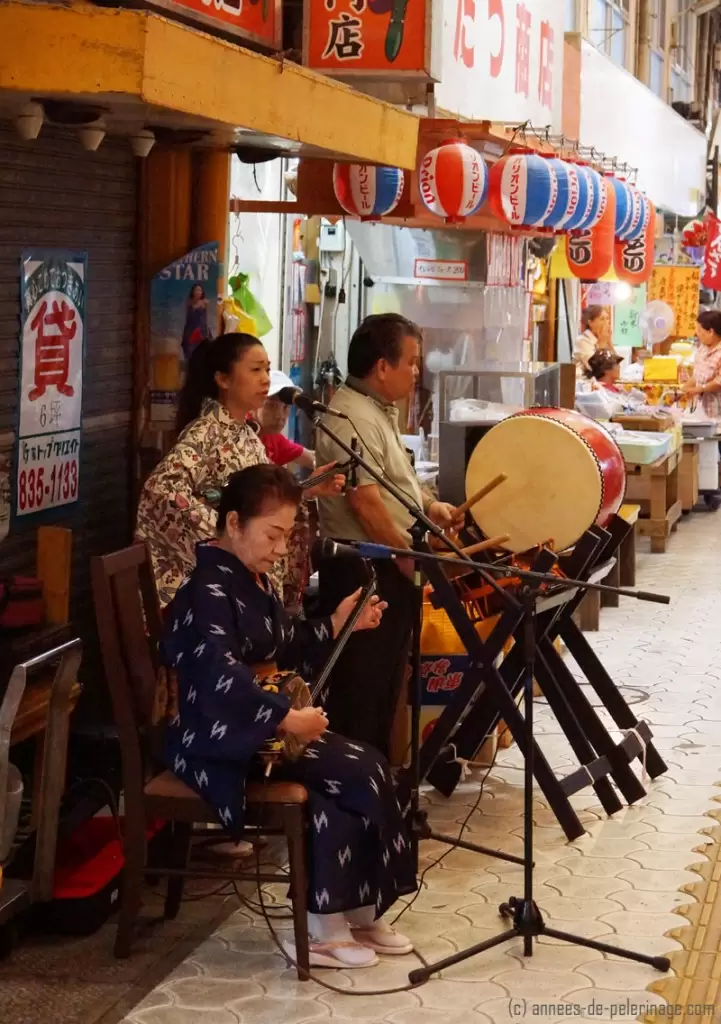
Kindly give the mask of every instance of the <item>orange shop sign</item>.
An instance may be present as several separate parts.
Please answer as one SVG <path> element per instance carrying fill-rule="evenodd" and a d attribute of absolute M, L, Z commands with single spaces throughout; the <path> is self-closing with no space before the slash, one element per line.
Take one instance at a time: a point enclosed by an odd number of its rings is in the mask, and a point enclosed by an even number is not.
<path fill-rule="evenodd" d="M 388 80 L 403 78 L 431 78 L 431 16 L 432 0 L 304 0 L 304 64 L 309 68 L 341 77 L 366 77 Z"/>
<path fill-rule="evenodd" d="M 211 34 L 234 37 L 263 45 L 273 49 L 280 49 L 282 24 L 281 13 L 281 0 L 141 0 L 141 6 L 157 10 L 168 16 L 197 26 Z"/>

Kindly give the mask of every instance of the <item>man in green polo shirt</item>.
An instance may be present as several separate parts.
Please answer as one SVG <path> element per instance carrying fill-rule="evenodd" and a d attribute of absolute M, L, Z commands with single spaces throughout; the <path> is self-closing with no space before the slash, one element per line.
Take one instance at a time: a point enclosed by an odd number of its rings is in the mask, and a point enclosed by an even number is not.
<path fill-rule="evenodd" d="M 400 315 L 388 313 L 366 317 L 353 335 L 348 351 L 348 377 L 330 405 L 349 419 L 328 418 L 328 426 L 349 446 L 355 438 L 365 460 L 406 494 L 410 501 L 445 529 L 455 526 L 455 508 L 437 500 L 419 482 L 399 432 L 397 402 L 411 394 L 418 377 L 421 331 L 415 324 Z M 352 636 L 331 674 L 325 707 L 332 729 L 348 737 L 370 743 L 387 756 L 395 710 L 406 673 L 413 626 L 413 561 L 407 560 L 375 562 L 380 597 L 389 603 L 381 624 L 370 640 L 359 633 Z M 321 534 L 337 541 L 361 540 L 410 549 L 413 515 L 362 468 L 358 468 L 353 485 L 344 496 L 318 500 Z M 336 607 L 340 600 L 367 582 L 359 559 L 325 559 L 319 567 L 319 612 Z M 316 456 L 320 465 L 348 456 L 319 431 L 316 440 Z"/>

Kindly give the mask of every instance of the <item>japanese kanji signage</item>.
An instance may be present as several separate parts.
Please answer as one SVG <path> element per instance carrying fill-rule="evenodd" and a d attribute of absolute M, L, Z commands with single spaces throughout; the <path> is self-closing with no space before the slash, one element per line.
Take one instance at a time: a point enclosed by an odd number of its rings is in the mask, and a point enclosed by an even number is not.
<path fill-rule="evenodd" d="M 564 39 L 564 0 L 447 0 L 443 5 L 442 80 L 434 87 L 438 110 L 467 119 L 521 124 L 527 120 L 537 127 L 549 126 L 556 132 L 561 131 Z"/>
<path fill-rule="evenodd" d="M 639 323 L 639 316 L 647 304 L 647 288 L 645 284 L 633 289 L 631 300 L 615 304 L 613 316 L 613 342 L 615 349 L 643 347 L 643 338 Z"/>
<path fill-rule="evenodd" d="M 704 288 L 715 291 L 721 291 L 721 221 L 713 214 L 709 212 L 706 217 L 707 239 L 704 256 L 704 268 L 702 282 Z"/>
<path fill-rule="evenodd" d="M 15 483 L 14 516 L 23 517 L 57 507 L 72 504 L 78 500 L 80 446 L 81 434 L 87 263 L 86 256 L 47 251 L 24 254 L 21 267 L 21 310 L 20 393 Z"/>
<path fill-rule="evenodd" d="M 310 68 L 342 77 L 363 76 L 389 80 L 411 76 L 430 77 L 431 0 L 305 0 L 304 15 L 304 63 Z"/>
<path fill-rule="evenodd" d="M 141 4 L 135 3 L 118 4 L 126 6 L 144 6 L 161 10 L 166 15 L 177 15 L 180 20 L 195 22 L 207 32 L 223 35 L 231 35 L 266 45 L 275 49 L 281 49 L 281 19 L 280 0 L 142 0 Z"/>
<path fill-rule="evenodd" d="M 656 265 L 653 269 L 648 289 L 648 301 L 657 300 L 665 301 L 673 310 L 675 315 L 675 323 L 672 337 L 683 338 L 692 338 L 695 334 L 699 307 L 700 269 L 695 267 L 683 266 Z"/>

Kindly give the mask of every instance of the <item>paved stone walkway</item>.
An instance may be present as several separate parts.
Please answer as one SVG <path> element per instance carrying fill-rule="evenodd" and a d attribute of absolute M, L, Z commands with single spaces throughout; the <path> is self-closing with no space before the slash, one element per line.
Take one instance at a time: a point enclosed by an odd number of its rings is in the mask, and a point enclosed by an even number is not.
<path fill-rule="evenodd" d="M 647 797 L 608 820 L 590 789 L 572 800 L 588 832 L 570 845 L 542 799 L 535 800 L 536 897 L 549 925 L 653 954 L 667 954 L 681 946 L 666 934 L 687 922 L 674 912 L 694 899 L 681 889 L 699 881 L 692 867 L 707 859 L 698 850 L 712 839 L 699 831 L 710 828 L 721 768 L 721 514 L 698 514 L 681 524 L 664 555 L 639 554 L 638 586 L 671 594 L 670 607 L 622 600 L 620 609 L 605 609 L 593 645 L 639 715 L 651 724 L 657 746 L 670 767 L 667 774 L 648 786 Z M 523 959 L 519 942 L 505 945 L 454 968 L 415 991 L 383 996 L 351 996 L 297 981 L 275 950 L 262 922 L 240 910 L 131 1013 L 126 1021 L 136 1024 L 286 1024 L 329 1020 L 367 1024 L 500 1024 L 512 1020 L 632 1020 L 651 1006 L 663 1021 L 663 999 L 647 990 L 660 976 L 654 969 L 542 938 L 532 959 Z M 427 874 L 423 892 L 402 919 L 403 929 L 429 961 L 489 937 L 504 927 L 497 914 L 498 903 L 522 891 L 522 868 L 467 852 L 454 851 Z M 500 756 L 486 785 L 480 806 L 469 822 L 468 837 L 487 846 L 522 853 L 522 761 L 514 747 Z M 402 985 L 416 960 L 386 958 L 380 966 L 366 971 L 322 972 L 323 981 L 356 992 Z M 433 824 L 455 834 L 477 798 L 479 776 L 461 786 L 450 801 L 428 795 Z M 536 703 L 539 739 L 552 767 L 566 771 L 576 764 L 560 729 L 541 700 Z M 424 865 L 445 849 L 434 842 L 422 845 Z"/>

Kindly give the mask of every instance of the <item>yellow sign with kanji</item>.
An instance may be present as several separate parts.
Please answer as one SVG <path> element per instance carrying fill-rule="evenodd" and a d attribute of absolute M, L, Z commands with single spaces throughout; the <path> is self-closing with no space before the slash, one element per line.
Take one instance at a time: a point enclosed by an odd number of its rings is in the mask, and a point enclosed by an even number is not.
<path fill-rule="evenodd" d="M 678 338 L 689 338 L 695 335 L 699 304 L 700 278 L 701 270 L 695 267 L 656 265 L 653 269 L 648 288 L 648 301 L 659 300 L 666 302 L 674 311 L 675 321 L 672 336 Z"/>

